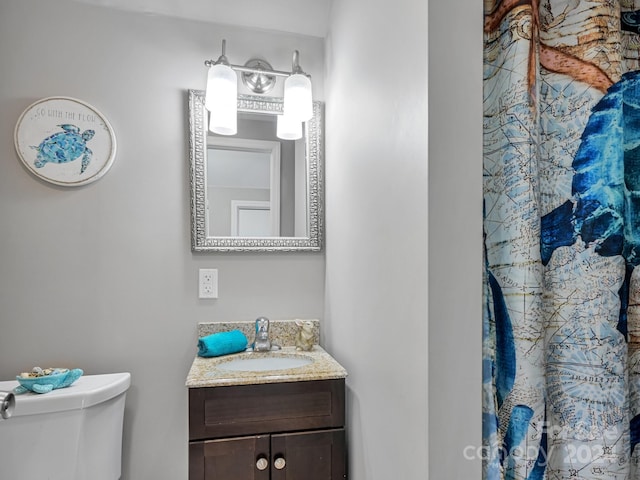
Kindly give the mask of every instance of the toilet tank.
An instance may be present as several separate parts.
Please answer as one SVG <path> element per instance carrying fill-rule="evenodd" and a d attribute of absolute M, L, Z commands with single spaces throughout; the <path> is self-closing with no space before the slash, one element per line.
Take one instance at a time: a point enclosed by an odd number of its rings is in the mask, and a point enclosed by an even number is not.
<path fill-rule="evenodd" d="M 45 394 L 27 393 L 15 396 L 15 408 L 11 417 L 0 421 L 0 479 L 39 480 L 118 480 L 121 475 L 122 431 L 126 392 L 130 385 L 130 373 L 84 375 L 69 387 L 55 390 Z M 0 391 L 10 391 L 18 385 L 17 381 L 0 382 Z"/>

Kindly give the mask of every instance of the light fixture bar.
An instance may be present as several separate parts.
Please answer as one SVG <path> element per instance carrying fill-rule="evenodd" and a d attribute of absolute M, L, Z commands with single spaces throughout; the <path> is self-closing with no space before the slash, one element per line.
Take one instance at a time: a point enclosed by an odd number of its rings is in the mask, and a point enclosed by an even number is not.
<path fill-rule="evenodd" d="M 277 70 L 267 70 L 236 65 L 230 64 L 228 66 L 234 70 L 239 72 L 248 73 L 261 74 L 265 74 L 277 76 L 286 77 L 291 76 L 292 72 L 281 71 Z M 216 61 L 208 60 L 204 62 L 207 67 L 209 67 L 216 64 Z"/>
<path fill-rule="evenodd" d="M 305 74 L 299 64 L 299 51 L 295 50 L 293 54 L 292 71 L 272 70 L 267 70 L 238 65 L 230 64 L 227 59 L 225 51 L 226 49 L 226 40 L 222 39 L 222 53 L 218 60 L 205 60 L 205 66 L 210 67 L 219 63 L 223 63 L 236 71 L 244 73 L 261 74 L 265 74 L 283 77 L 288 77 L 294 74 L 301 74 L 310 77 L 310 75 Z"/>

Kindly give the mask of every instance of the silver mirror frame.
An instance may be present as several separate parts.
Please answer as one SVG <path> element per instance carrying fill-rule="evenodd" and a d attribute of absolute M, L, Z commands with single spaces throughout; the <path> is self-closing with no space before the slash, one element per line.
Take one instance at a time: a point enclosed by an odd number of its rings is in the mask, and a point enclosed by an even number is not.
<path fill-rule="evenodd" d="M 204 104 L 204 90 L 189 90 L 189 122 L 191 221 L 191 246 L 193 252 L 234 252 L 243 251 L 264 252 L 299 251 L 320 251 L 322 247 L 324 224 L 323 157 L 324 146 L 323 131 L 323 107 L 321 102 L 315 101 L 313 118 L 304 125 L 307 177 L 308 237 L 219 237 L 207 236 L 206 225 L 206 162 L 207 140 L 206 115 Z M 275 115 L 282 112 L 283 104 L 281 98 L 246 95 L 238 95 L 238 112 L 270 114 Z"/>

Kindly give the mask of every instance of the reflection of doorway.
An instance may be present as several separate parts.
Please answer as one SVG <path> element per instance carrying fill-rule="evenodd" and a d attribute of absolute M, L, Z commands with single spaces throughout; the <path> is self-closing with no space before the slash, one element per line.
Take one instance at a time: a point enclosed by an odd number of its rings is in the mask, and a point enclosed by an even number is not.
<path fill-rule="evenodd" d="M 261 201 L 231 200 L 231 235 L 242 237 L 256 237 L 279 236 L 279 223 L 275 215 L 271 215 L 270 201 Z"/>
<path fill-rule="evenodd" d="M 206 222 L 207 236 L 258 237 L 280 236 L 280 214 L 281 146 L 279 142 L 249 139 L 209 136 L 208 141 L 206 174 L 207 182 L 206 199 L 207 211 Z M 232 202 L 242 202 L 246 206 L 238 213 Z M 267 208 L 262 207 L 257 202 L 266 202 Z M 246 219 L 238 223 L 239 214 Z M 250 235 L 243 233 L 249 231 L 256 232 Z M 258 222 L 266 226 L 257 228 Z M 248 227 L 253 224 L 257 227 Z"/>

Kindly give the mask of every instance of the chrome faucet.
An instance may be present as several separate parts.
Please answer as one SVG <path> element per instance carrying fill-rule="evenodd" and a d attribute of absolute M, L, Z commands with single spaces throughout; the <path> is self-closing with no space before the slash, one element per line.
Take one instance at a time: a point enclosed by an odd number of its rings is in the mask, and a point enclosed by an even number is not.
<path fill-rule="evenodd" d="M 265 317 L 258 317 L 255 322 L 255 337 L 253 345 L 253 351 L 271 351 L 271 342 L 269 338 L 269 319 Z"/>

